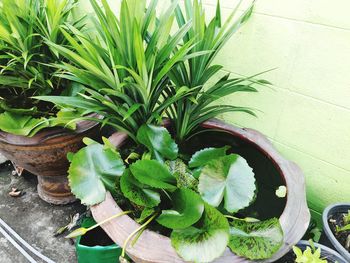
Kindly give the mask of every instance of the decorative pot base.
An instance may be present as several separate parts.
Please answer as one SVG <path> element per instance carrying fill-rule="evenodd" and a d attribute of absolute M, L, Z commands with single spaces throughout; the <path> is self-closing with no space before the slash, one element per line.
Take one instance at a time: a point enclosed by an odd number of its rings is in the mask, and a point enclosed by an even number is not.
<path fill-rule="evenodd" d="M 62 195 L 55 196 L 48 192 L 44 191 L 40 184 L 38 184 L 37 187 L 38 194 L 41 199 L 48 203 L 56 205 L 64 205 L 73 203 L 77 201 L 77 199 L 72 195 L 70 191 L 65 195 L 62 196 Z"/>
<path fill-rule="evenodd" d="M 54 128 L 41 131 L 33 137 L 18 136 L 0 131 L 0 152 L 8 159 L 15 163 L 17 167 L 21 167 L 32 174 L 37 175 L 38 179 L 38 193 L 40 198 L 49 203 L 59 205 L 67 204 L 76 201 L 76 199 L 71 192 L 68 181 L 67 174 L 69 163 L 67 159 L 67 153 L 71 152 L 75 153 L 84 146 L 82 139 L 88 137 L 96 140 L 99 136 L 100 129 L 97 122 L 87 121 L 82 121 L 77 123 L 77 127 L 75 131 L 66 130 L 62 128 Z"/>

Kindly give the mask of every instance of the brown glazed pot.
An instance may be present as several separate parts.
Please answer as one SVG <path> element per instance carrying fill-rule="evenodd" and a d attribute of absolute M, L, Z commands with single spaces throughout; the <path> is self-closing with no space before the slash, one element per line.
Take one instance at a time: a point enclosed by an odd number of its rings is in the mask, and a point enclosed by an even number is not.
<path fill-rule="evenodd" d="M 212 138 L 202 139 L 204 145 L 211 144 L 210 141 L 221 140 L 221 137 L 228 137 L 225 142 L 231 144 L 232 148 L 237 148 L 241 147 L 244 156 L 245 146 L 254 147 L 276 170 L 278 179 L 286 185 L 287 189 L 287 199 L 283 201 L 283 205 L 281 211 L 278 215 L 284 234 L 284 243 L 278 252 L 271 258 L 260 262 L 274 262 L 285 254 L 301 239 L 308 227 L 310 216 L 306 201 L 305 181 L 303 174 L 296 164 L 285 159 L 277 152 L 269 141 L 260 133 L 254 130 L 238 128 L 221 122 L 216 120 L 211 120 L 202 124 L 202 128 L 225 132 L 225 135 L 219 136 Z M 145 230 L 138 240 L 133 246 L 129 245 L 126 250 L 129 256 L 136 262 L 158 262 L 185 262 L 182 258 L 178 256 L 176 252 L 172 246 L 169 238 L 152 231 Z M 114 242 L 122 246 L 129 235 L 139 227 L 140 225 L 126 215 L 110 221 L 101 226 Z M 106 219 L 123 211 L 116 203 L 109 192 L 104 202 L 90 208 L 96 223 Z M 213 262 L 228 263 L 242 263 L 253 262 L 244 258 L 236 256 L 227 247 L 224 254 Z M 125 134 L 117 133 L 110 137 L 110 141 L 117 146 L 121 146 L 126 140 Z M 264 209 L 272 205 L 267 201 L 259 204 Z M 267 170 L 262 173 L 262 177 L 267 176 L 269 183 L 270 172 Z M 247 159 L 248 163 L 253 161 Z M 275 178 L 271 178 L 271 185 L 273 180 Z"/>
<path fill-rule="evenodd" d="M 90 121 L 81 121 L 77 123 L 77 127 L 75 131 L 71 131 L 63 128 L 52 128 L 43 130 L 32 137 L 21 136 L 15 135 L 0 131 L 0 151 L 6 158 L 10 160 L 18 166 L 28 171 L 33 174 L 37 175 L 38 179 L 38 193 L 41 199 L 52 204 L 67 204 L 75 201 L 76 199 L 71 192 L 68 183 L 67 174 L 69 163 L 66 156 L 68 152 L 76 152 L 83 147 L 82 139 L 85 137 L 96 138 L 100 129 L 98 123 Z"/>

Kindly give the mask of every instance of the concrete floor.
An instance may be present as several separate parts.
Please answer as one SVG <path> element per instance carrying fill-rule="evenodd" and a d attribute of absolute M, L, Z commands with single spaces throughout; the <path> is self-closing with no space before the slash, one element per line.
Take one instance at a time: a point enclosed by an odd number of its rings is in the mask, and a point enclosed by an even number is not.
<path fill-rule="evenodd" d="M 68 224 L 70 220 L 70 216 L 78 212 L 80 213 L 85 211 L 85 207 L 81 206 L 78 202 L 72 205 L 60 206 L 54 206 L 44 202 L 38 196 L 36 189 L 36 177 L 28 174 L 25 174 L 20 177 L 11 175 L 12 167 L 8 164 L 2 164 L 0 167 L 0 217 L 26 241 L 43 254 L 57 263 L 72 263 L 76 262 L 75 249 L 74 245 L 68 240 L 66 240 L 62 237 L 54 237 L 54 232 L 59 228 Z M 28 262 L 14 246 L 0 233 L 0 263 L 23 263 Z M 8 194 L 12 186 L 22 190 L 26 193 L 22 196 L 17 198 L 11 197 Z M 34 255 L 30 255 L 34 258 L 37 259 Z M 38 262 L 41 262 L 38 258 Z"/>

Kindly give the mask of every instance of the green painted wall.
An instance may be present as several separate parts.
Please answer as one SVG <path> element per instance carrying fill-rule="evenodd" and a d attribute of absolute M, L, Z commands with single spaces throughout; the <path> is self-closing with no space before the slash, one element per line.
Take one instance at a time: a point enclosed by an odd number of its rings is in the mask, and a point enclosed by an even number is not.
<path fill-rule="evenodd" d="M 240 75 L 247 76 L 273 68 L 277 69 L 263 76 L 275 84 L 272 88 L 261 88 L 258 94 L 244 94 L 227 98 L 225 102 L 237 105 L 249 106 L 259 110 L 257 118 L 242 114 L 226 115 L 222 117 L 226 121 L 240 126 L 254 128 L 264 133 L 285 156 L 299 165 L 306 175 L 308 202 L 314 216 L 318 218 L 324 207 L 331 203 L 339 201 L 350 201 L 350 37 L 350 0 L 257 0 L 256 8 L 248 24 L 231 39 L 218 57 L 216 62 L 225 65 L 225 70 Z M 227 16 L 238 0 L 221 0 L 223 16 Z M 209 15 L 214 13 L 216 0 L 202 0 Z M 119 0 L 109 0 L 113 7 L 117 12 Z M 88 9 L 88 1 L 82 0 L 86 4 Z"/>
<path fill-rule="evenodd" d="M 258 94 L 247 94 L 227 98 L 225 102 L 253 107 L 261 111 L 256 118 L 241 114 L 222 116 L 225 121 L 241 126 L 253 128 L 263 132 L 286 157 L 296 162 L 302 169 L 306 175 L 308 204 L 317 219 L 326 205 L 341 201 L 350 201 L 350 40 L 350 0 L 258 0 L 252 17 L 246 26 L 231 39 L 219 56 L 216 62 L 224 65 L 226 70 L 235 74 L 247 76 L 273 68 L 278 68 L 263 77 L 274 83 L 273 89 L 261 88 Z M 227 14 L 237 1 L 222 0 L 223 13 Z M 211 14 L 217 0 L 204 0 L 207 9 Z"/>

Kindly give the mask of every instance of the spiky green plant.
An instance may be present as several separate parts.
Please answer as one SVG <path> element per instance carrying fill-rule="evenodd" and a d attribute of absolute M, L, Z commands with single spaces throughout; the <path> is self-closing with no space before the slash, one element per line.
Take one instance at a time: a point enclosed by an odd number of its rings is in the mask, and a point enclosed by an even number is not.
<path fill-rule="evenodd" d="M 49 65 L 65 59 L 47 45 L 44 39 L 48 39 L 53 43 L 64 46 L 69 43 L 60 30 L 62 26 L 74 26 L 82 30 L 83 24 L 83 17 L 78 19 L 73 16 L 73 11 L 77 4 L 77 0 L 2 0 L 0 4 L 0 109 L 1 116 L 0 121 L 0 129 L 21 135 L 32 135 L 39 130 L 54 124 L 49 122 L 48 118 L 55 115 L 56 111 L 51 103 L 45 103 L 32 99 L 32 96 L 41 95 L 59 95 L 63 92 L 68 92 L 69 82 L 60 78 L 54 73 L 58 70 Z M 15 124 L 19 118 L 24 126 L 19 127 L 7 125 L 11 119 Z"/>
<path fill-rule="evenodd" d="M 54 102 L 62 106 L 68 105 L 99 113 L 104 116 L 103 122 L 107 123 L 120 130 L 127 132 L 130 137 L 136 140 L 135 135 L 141 125 L 147 123 L 158 123 L 166 109 L 177 100 L 187 96 L 189 89 L 180 86 L 172 87 L 169 81 L 168 74 L 177 63 L 184 60 L 194 44 L 194 40 L 188 39 L 185 44 L 181 42 L 192 26 L 191 20 L 182 24 L 180 28 L 172 34 L 171 33 L 175 18 L 175 11 L 178 5 L 176 0 L 172 3 L 158 16 L 156 10 L 158 0 L 153 0 L 147 5 L 145 0 L 121 0 L 120 14 L 116 15 L 111 9 L 106 0 L 102 0 L 102 7 L 99 6 L 96 0 L 90 0 L 98 20 L 95 21 L 95 27 L 98 33 L 97 37 L 84 35 L 77 29 L 71 26 L 68 27 L 79 41 L 74 40 L 63 28 L 61 29 L 73 48 L 72 50 L 49 41 L 50 46 L 74 64 L 63 63 L 56 66 L 65 72 L 60 75 L 64 78 L 79 82 L 85 86 L 85 94 L 81 93 L 79 98 L 65 97 L 40 97 L 40 99 Z M 167 96 L 170 89 L 173 91 L 172 96 Z M 200 53 L 192 53 L 191 56 L 196 56 Z"/>
<path fill-rule="evenodd" d="M 184 11 L 178 6 L 176 9 L 176 17 L 179 28 L 190 21 L 193 23 L 192 27 L 185 35 L 183 39 L 184 43 L 193 39 L 196 44 L 193 49 L 190 50 L 189 59 L 181 62 L 170 72 L 169 76 L 175 87 L 186 87 L 191 90 L 191 95 L 183 99 L 177 101 L 167 112 L 169 117 L 174 123 L 175 133 L 178 141 L 183 141 L 196 133 L 200 124 L 209 119 L 217 116 L 223 113 L 239 111 L 255 115 L 249 108 L 230 105 L 215 104 L 216 101 L 226 96 L 236 92 L 255 92 L 254 83 L 261 84 L 269 84 L 265 81 L 255 81 L 254 77 L 229 79 L 229 73 L 215 81 L 214 80 L 220 73 L 222 66 L 212 63 L 218 53 L 231 37 L 247 20 L 250 17 L 255 1 L 252 1 L 250 6 L 238 17 L 237 12 L 243 0 L 241 0 L 225 22 L 222 23 L 220 7 L 220 1 L 218 0 L 215 16 L 206 24 L 205 12 L 201 1 L 195 0 L 184 0 Z M 192 53 L 204 52 L 205 51 L 211 51 L 201 56 L 190 57 Z"/>

